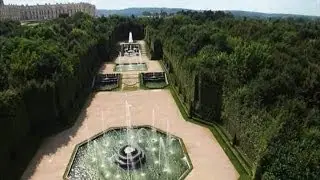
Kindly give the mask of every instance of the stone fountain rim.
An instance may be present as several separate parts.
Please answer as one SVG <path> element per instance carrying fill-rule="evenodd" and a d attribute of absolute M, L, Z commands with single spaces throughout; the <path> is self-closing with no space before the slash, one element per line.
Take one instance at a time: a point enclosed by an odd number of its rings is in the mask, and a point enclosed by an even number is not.
<path fill-rule="evenodd" d="M 69 174 L 76 155 L 78 151 L 78 149 L 86 144 L 90 141 L 92 141 L 102 136 L 108 132 L 111 131 L 116 130 L 120 130 L 125 129 L 128 127 L 126 126 L 118 126 L 114 127 L 110 127 L 105 130 L 100 132 L 93 136 L 81 142 L 76 145 L 73 151 L 70 159 L 67 165 L 67 167 L 65 171 L 63 176 L 63 180 L 71 180 L 68 178 L 68 174 Z M 179 142 L 185 155 L 188 162 L 189 168 L 182 174 L 178 180 L 182 180 L 186 178 L 188 174 L 192 171 L 193 167 L 192 162 L 190 158 L 187 150 L 182 138 L 179 137 L 168 132 L 171 136 L 179 140 Z M 133 129 L 145 128 L 148 129 L 155 129 L 157 133 L 158 132 L 163 134 L 167 134 L 167 132 L 160 129 L 156 127 L 149 125 L 135 125 L 130 127 Z"/>
<path fill-rule="evenodd" d="M 118 71 L 116 70 L 117 66 L 122 65 L 130 65 L 135 64 L 133 65 L 138 65 L 142 64 L 145 65 L 145 70 L 141 70 L 143 71 L 147 71 L 149 68 L 147 63 L 145 62 L 134 62 L 132 63 L 118 63 L 114 64 L 113 71 L 115 73 L 128 72 L 132 71 L 136 71 L 137 70 L 122 71 Z"/>
<path fill-rule="evenodd" d="M 135 62 L 131 63 L 116 63 L 115 66 L 124 65 L 142 65 L 140 64 L 144 65 L 147 65 L 147 63 L 145 62 Z"/>

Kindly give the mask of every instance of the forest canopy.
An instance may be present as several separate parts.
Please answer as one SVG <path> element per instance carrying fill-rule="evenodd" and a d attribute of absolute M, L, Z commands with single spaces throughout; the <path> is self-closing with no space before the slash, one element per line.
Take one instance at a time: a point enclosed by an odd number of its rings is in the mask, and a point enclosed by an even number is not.
<path fill-rule="evenodd" d="M 228 13 L 207 11 L 202 13 L 189 11 L 184 11 L 173 17 L 167 18 L 155 18 L 146 23 L 146 40 L 150 48 L 151 56 L 163 59 L 164 65 L 170 69 L 170 75 L 183 98 L 186 105 L 198 116 L 210 122 L 216 122 L 222 126 L 252 164 L 255 179 L 316 179 L 320 177 L 320 115 L 319 111 L 320 103 L 320 20 L 309 20 L 298 18 L 260 20 L 247 18 L 236 18 Z"/>
<path fill-rule="evenodd" d="M 78 13 L 71 17 L 61 17 L 53 20 L 42 22 L 34 26 L 20 25 L 20 22 L 12 21 L 0 21 L 0 138 L 2 142 L 0 152 L 0 179 L 19 179 L 22 172 L 33 156 L 42 138 L 66 128 L 73 124 L 91 92 L 93 80 L 103 62 L 110 60 L 116 55 L 115 48 L 116 43 L 129 33 L 129 27 L 134 29 L 135 33 L 143 38 L 143 27 L 137 20 L 118 16 L 95 18 L 83 13 Z"/>

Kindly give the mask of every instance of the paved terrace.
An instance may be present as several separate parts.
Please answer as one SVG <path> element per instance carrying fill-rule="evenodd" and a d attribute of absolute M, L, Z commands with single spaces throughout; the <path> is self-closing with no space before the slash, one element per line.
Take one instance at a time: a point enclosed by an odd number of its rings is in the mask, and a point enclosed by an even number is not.
<path fill-rule="evenodd" d="M 125 114 L 125 101 L 132 105 L 131 110 L 132 125 L 153 125 L 152 118 L 152 112 L 155 111 L 155 122 L 154 126 L 165 131 L 167 128 L 167 120 L 169 120 L 168 129 L 169 132 L 183 139 L 187 150 L 193 165 L 193 169 L 187 177 L 186 180 L 233 180 L 238 179 L 239 175 L 213 135 L 207 128 L 185 121 L 180 113 L 178 108 L 169 90 L 140 90 L 127 92 L 123 91 L 115 92 L 99 92 L 90 97 L 86 106 L 73 127 L 52 137 L 46 139 L 23 175 L 22 179 L 42 180 L 61 180 L 75 146 L 79 143 L 100 132 L 110 127 L 123 126 L 127 125 Z M 161 70 L 161 66 L 155 61 L 149 61 L 145 55 L 142 59 L 151 67 L 157 70 Z M 105 72 L 110 72 L 109 66 L 113 65 L 108 64 L 101 70 Z"/>

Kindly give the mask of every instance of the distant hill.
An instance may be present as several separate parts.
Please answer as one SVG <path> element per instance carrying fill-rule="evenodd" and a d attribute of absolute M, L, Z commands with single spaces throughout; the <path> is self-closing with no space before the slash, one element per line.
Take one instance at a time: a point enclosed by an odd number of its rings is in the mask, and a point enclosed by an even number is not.
<path fill-rule="evenodd" d="M 130 16 L 132 15 L 137 16 L 141 16 L 143 12 L 158 13 L 163 12 L 161 11 L 168 13 L 168 14 L 173 13 L 175 13 L 182 10 L 187 11 L 191 9 L 175 8 L 126 8 L 128 9 L 114 10 L 98 9 L 97 11 L 97 15 L 100 16 L 118 15 L 125 16 Z M 290 17 L 299 18 L 304 18 L 313 19 L 320 18 L 319 16 L 310 16 L 291 14 L 285 14 L 267 13 L 253 12 L 247 11 L 232 10 L 224 12 L 231 12 L 234 16 L 238 17 L 261 18 L 286 18 Z"/>
<path fill-rule="evenodd" d="M 266 13 L 256 12 L 246 11 L 232 10 L 230 11 L 225 11 L 227 12 L 231 12 L 234 16 L 238 17 L 242 17 L 259 18 L 287 18 L 291 17 L 296 18 L 309 18 L 313 19 L 320 18 L 319 16 L 310 16 L 304 15 L 292 14 L 288 14 L 270 13 Z"/>
<path fill-rule="evenodd" d="M 130 16 L 132 15 L 137 16 L 141 16 L 143 12 L 148 11 L 146 12 L 155 13 L 159 13 L 162 11 L 168 13 L 175 13 L 179 11 L 186 10 L 188 9 L 176 8 L 126 8 L 128 9 L 114 10 L 98 9 L 97 11 L 97 15 L 100 16 L 104 15 L 105 16 L 113 15 Z"/>

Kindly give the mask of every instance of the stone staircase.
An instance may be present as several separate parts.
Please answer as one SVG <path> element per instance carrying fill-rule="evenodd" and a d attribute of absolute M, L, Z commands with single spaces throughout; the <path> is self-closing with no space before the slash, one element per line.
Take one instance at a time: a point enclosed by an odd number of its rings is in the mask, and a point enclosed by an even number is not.
<path fill-rule="evenodd" d="M 127 74 L 122 74 L 122 90 L 128 90 L 133 89 L 131 90 L 138 89 L 140 87 L 139 74 L 140 73 L 129 73 L 131 74 L 125 73 Z"/>

